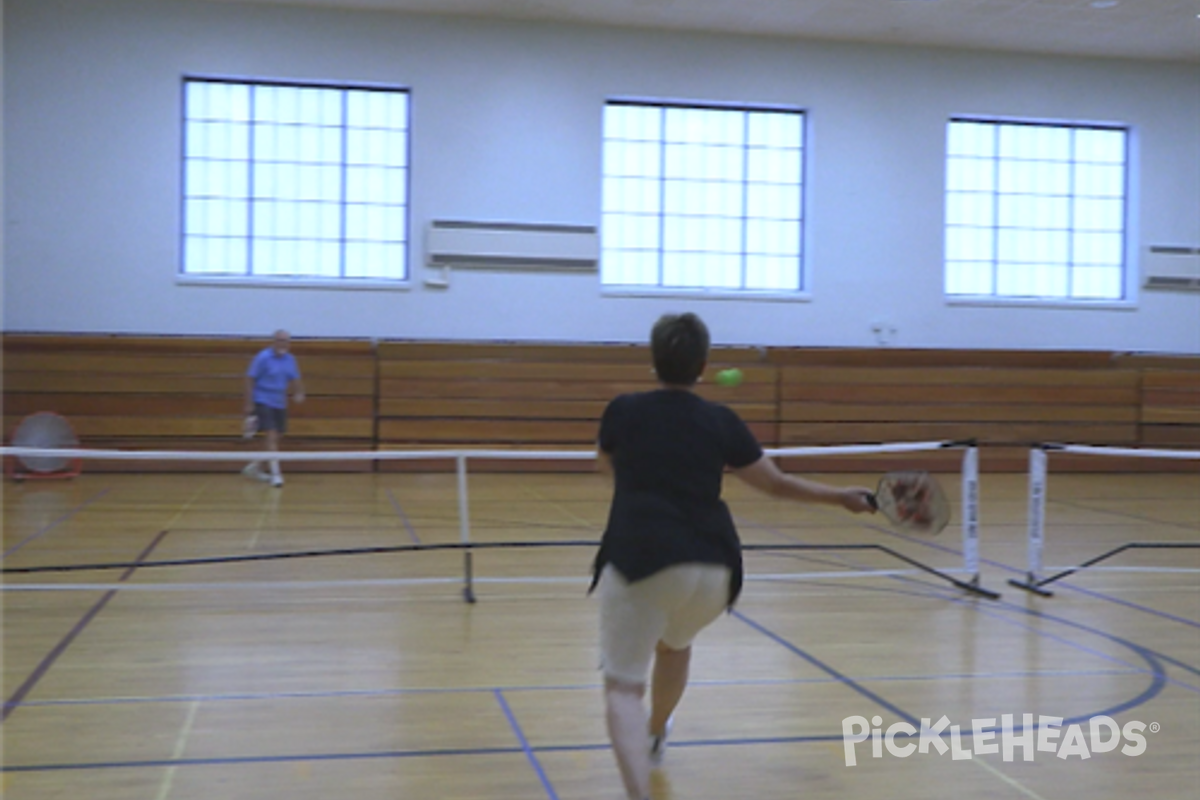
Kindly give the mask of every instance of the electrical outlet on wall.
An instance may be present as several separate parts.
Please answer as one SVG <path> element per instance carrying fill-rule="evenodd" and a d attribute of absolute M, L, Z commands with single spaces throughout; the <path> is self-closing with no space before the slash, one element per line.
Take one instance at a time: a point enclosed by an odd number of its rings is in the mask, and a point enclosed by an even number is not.
<path fill-rule="evenodd" d="M 887 321 L 875 321 L 870 324 L 870 329 L 874 337 L 876 344 L 882 346 L 887 346 L 896 338 L 898 330 L 895 324 Z"/>

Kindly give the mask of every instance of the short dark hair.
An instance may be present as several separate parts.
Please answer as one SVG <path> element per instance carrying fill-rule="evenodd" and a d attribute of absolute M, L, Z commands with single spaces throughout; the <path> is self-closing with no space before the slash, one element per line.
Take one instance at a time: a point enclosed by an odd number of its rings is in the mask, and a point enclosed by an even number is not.
<path fill-rule="evenodd" d="M 654 368 L 660 381 L 672 385 L 691 386 L 698 381 L 708 359 L 710 340 L 708 329 L 698 316 L 690 312 L 682 314 L 666 314 L 655 323 L 651 333 L 651 346 Z"/>

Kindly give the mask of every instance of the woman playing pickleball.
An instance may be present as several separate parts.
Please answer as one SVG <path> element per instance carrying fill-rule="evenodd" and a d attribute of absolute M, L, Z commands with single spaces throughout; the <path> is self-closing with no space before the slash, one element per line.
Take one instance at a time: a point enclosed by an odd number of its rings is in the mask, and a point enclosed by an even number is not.
<path fill-rule="evenodd" d="M 659 390 L 616 397 L 607 407 L 601 421 L 598 444 L 600 465 L 614 474 L 614 492 L 607 526 L 595 561 L 593 587 L 599 585 L 601 649 L 607 728 L 629 799 L 649 799 L 650 771 L 663 755 L 669 721 L 686 688 L 693 638 L 738 599 L 743 577 L 740 541 L 730 513 L 720 494 L 726 467 L 752 486 L 774 496 L 805 502 L 839 505 L 854 513 L 871 512 L 869 488 L 841 488 L 783 474 L 768 457 L 743 421 L 728 407 L 702 399 L 693 390 L 707 363 L 710 341 L 706 326 L 694 313 L 663 316 L 652 328 L 651 349 Z M 642 702 L 652 662 L 650 716 Z"/>

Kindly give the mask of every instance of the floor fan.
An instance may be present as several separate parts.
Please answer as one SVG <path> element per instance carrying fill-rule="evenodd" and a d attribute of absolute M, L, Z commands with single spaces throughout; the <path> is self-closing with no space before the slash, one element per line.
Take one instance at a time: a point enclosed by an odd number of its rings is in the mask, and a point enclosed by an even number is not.
<path fill-rule="evenodd" d="M 59 414 L 52 412 L 38 412 L 24 418 L 13 432 L 10 442 L 11 447 L 47 449 L 73 449 L 79 447 L 79 441 L 69 422 Z M 7 460 L 7 469 L 10 477 L 15 480 L 57 478 L 72 478 L 80 473 L 82 459 L 64 456 L 40 455 L 36 456 L 16 456 Z"/>

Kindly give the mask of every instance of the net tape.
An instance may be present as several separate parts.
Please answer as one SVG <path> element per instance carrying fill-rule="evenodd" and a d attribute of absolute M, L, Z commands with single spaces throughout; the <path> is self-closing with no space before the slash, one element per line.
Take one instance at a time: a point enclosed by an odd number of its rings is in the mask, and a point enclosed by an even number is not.
<path fill-rule="evenodd" d="M 256 460 L 276 460 L 283 462 L 440 460 L 453 459 L 531 460 L 544 459 L 580 461 L 596 459 L 597 451 L 548 450 L 447 449 L 443 450 L 313 451 L 176 451 L 3 447 L 0 454 L 18 457 L 56 456 L 67 458 L 124 461 L 151 460 L 222 462 Z M 961 446 L 959 442 L 928 441 L 902 443 L 775 448 L 763 449 L 766 455 L 772 457 L 789 457 L 888 454 L 928 451 Z"/>

